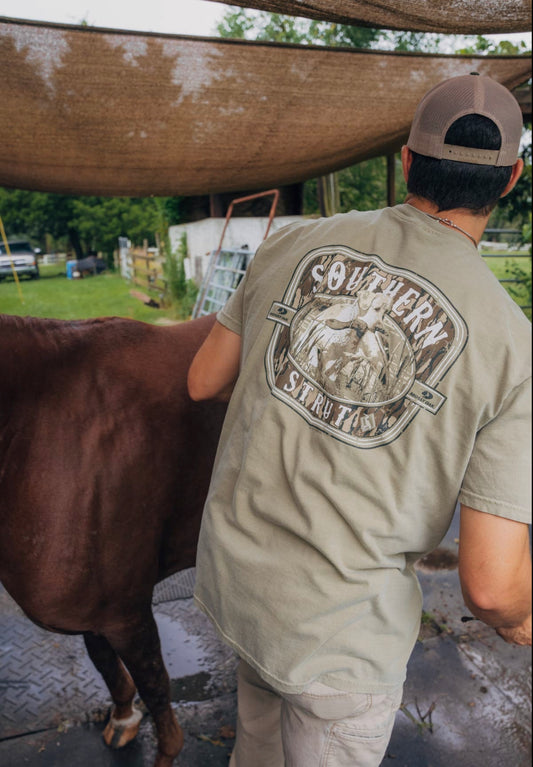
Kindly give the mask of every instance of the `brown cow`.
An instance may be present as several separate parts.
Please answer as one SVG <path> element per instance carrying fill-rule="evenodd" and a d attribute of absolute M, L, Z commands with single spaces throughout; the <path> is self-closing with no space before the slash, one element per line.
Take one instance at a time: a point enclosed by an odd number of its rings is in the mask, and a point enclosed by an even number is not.
<path fill-rule="evenodd" d="M 135 736 L 141 715 L 131 707 L 136 687 L 154 720 L 159 743 L 155 767 L 170 767 L 184 740 L 170 705 L 170 690 L 151 607 L 153 584 L 174 572 L 194 565 L 200 519 L 225 406 L 193 403 L 187 395 L 186 376 L 192 357 L 211 327 L 212 317 L 163 328 L 118 318 L 73 322 L 0 316 L 0 581 L 34 623 L 53 631 L 83 634 L 89 655 L 109 688 L 115 707 L 104 736 L 109 745 L 123 745 Z"/>

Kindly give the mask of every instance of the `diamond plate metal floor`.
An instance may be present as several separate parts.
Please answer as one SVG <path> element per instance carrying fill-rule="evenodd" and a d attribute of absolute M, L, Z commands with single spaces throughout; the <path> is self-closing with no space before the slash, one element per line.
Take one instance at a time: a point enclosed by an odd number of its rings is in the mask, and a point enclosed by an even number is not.
<path fill-rule="evenodd" d="M 2 623 L 0 631 L 0 738 L 7 737 L 56 725 L 65 717 L 69 718 L 108 705 L 109 697 L 105 685 L 101 682 L 88 657 L 81 637 L 56 635 L 34 626 L 4 591 L 1 597 L 2 613 Z"/>
<path fill-rule="evenodd" d="M 39 628 L 30 622 L 0 584 L 0 740 L 59 726 L 66 720 L 73 722 L 99 722 L 107 713 L 110 703 L 109 692 L 87 656 L 82 637 L 54 634 Z M 190 593 L 192 582 L 189 575 L 187 584 L 167 584 L 157 592 L 154 613 L 159 630 L 165 663 L 173 683 L 173 698 L 187 701 L 188 689 L 195 700 L 201 700 L 217 690 L 226 692 L 234 687 L 234 655 L 218 641 L 209 622 L 194 606 L 191 599 L 165 600 Z M 203 685 L 207 688 L 204 692 L 198 688 Z"/>

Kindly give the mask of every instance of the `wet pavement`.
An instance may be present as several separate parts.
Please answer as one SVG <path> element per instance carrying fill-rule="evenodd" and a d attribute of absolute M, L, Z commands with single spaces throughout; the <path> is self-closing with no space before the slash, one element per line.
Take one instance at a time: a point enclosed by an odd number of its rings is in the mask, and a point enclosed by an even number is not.
<path fill-rule="evenodd" d="M 531 650 L 505 644 L 492 630 L 477 621 L 461 622 L 461 617 L 468 614 L 461 597 L 456 567 L 458 527 L 456 518 L 440 549 L 420 566 L 419 574 L 424 594 L 424 612 L 421 634 L 410 661 L 402 706 L 398 713 L 391 742 L 382 767 L 525 767 L 531 763 Z M 150 717 L 145 714 L 137 740 L 118 752 L 106 747 L 101 737 L 109 707 L 109 694 L 85 654 L 82 638 L 50 634 L 32 625 L 0 586 L 0 766 L 13 767 L 151 767 L 156 752 Z M 196 609 L 190 598 L 172 599 L 154 605 L 166 665 L 172 681 L 173 705 L 185 735 L 185 745 L 176 767 L 226 767 L 233 744 L 236 709 L 235 671 L 237 658 L 217 638 L 207 619 Z"/>

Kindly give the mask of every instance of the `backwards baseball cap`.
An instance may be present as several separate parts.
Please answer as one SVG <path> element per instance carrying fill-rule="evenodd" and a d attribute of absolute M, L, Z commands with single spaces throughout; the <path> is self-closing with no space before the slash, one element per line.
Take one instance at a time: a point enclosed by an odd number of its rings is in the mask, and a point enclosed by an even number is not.
<path fill-rule="evenodd" d="M 469 75 L 456 77 L 443 82 L 434 87 L 423 97 L 416 110 L 407 146 L 419 154 L 439 159 L 446 159 L 468 163 L 496 166 L 511 166 L 517 161 L 523 121 L 521 110 L 516 100 L 507 88 L 489 77 L 474 73 Z M 487 117 L 498 127 L 501 137 L 501 149 L 491 150 L 458 146 L 445 143 L 445 136 L 451 125 L 459 118 L 471 114 L 477 114 Z"/>

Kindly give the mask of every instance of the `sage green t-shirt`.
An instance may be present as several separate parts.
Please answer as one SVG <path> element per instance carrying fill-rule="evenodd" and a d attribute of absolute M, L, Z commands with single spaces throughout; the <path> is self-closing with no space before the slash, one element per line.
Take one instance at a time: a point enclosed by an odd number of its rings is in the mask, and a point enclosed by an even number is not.
<path fill-rule="evenodd" d="M 457 500 L 482 511 L 522 522 L 529 522 L 530 376 L 530 323 L 489 271 L 474 246 L 463 235 L 440 224 L 408 204 L 373 212 L 356 212 L 289 226 L 269 238 L 259 249 L 239 289 L 218 316 L 219 321 L 242 337 L 241 370 L 224 425 L 203 520 L 198 551 L 196 601 L 215 623 L 222 637 L 270 683 L 282 691 L 297 692 L 315 678 L 338 689 L 379 693 L 404 682 L 406 664 L 419 631 L 421 592 L 413 567 L 416 560 L 439 545 L 450 523 Z"/>

